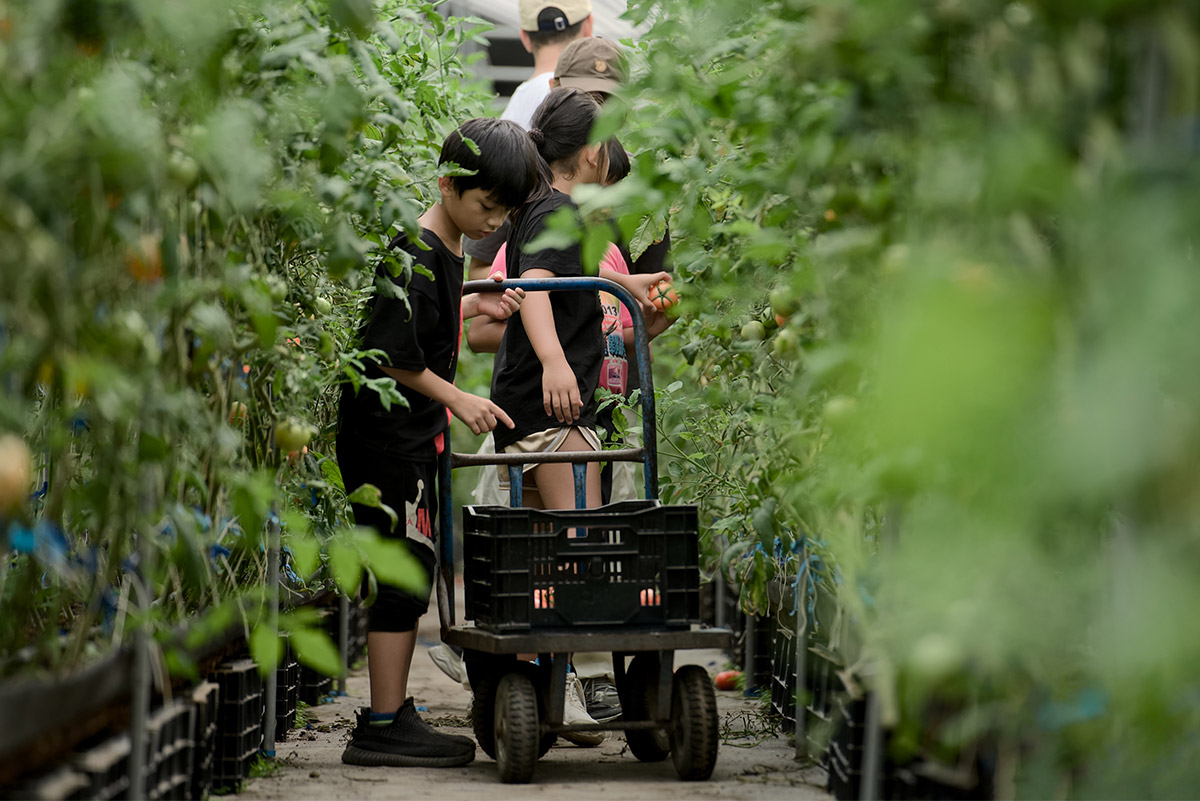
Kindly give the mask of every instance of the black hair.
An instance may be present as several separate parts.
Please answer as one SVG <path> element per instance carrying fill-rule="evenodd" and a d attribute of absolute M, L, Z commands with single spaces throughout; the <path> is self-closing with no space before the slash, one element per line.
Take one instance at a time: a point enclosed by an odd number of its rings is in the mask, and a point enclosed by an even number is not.
<path fill-rule="evenodd" d="M 552 90 L 534 112 L 528 137 L 536 147 L 539 158 L 540 186 L 528 197 L 531 204 L 549 195 L 554 178 L 554 165 L 562 171 L 572 175 L 577 166 L 580 152 L 588 144 L 591 131 L 600 113 L 600 106 L 590 94 L 577 88 L 559 87 Z M 608 175 L 607 159 L 609 144 L 600 151 L 605 160 L 603 174 Z"/>
<path fill-rule="evenodd" d="M 606 141 L 606 152 L 608 165 L 605 182 L 608 186 L 619 182 L 629 175 L 631 170 L 631 162 L 629 156 L 624 147 L 617 138 L 613 137 Z"/>
<path fill-rule="evenodd" d="M 579 152 L 588 145 L 591 131 L 600 112 L 600 105 L 586 92 L 575 88 L 557 87 L 549 93 L 534 113 L 529 134 L 539 154 L 550 167 L 558 165 L 561 170 L 572 173 L 576 165 Z"/>
<path fill-rule="evenodd" d="M 458 175 L 451 177 L 456 191 L 459 195 L 468 190 L 478 188 L 485 190 L 496 203 L 510 209 L 522 206 L 541 181 L 540 166 L 541 159 L 531 139 L 519 125 L 511 121 L 492 118 L 475 118 L 465 122 L 447 136 L 443 144 L 438 165 L 451 163 L 475 173 L 471 175 Z M 467 138 L 478 148 L 478 153 L 467 144 Z"/>
<path fill-rule="evenodd" d="M 544 47 L 572 41 L 581 37 L 583 20 L 559 30 L 548 30 L 526 31 L 532 48 L 535 52 Z M 544 9 L 542 15 L 552 12 L 552 9 Z"/>

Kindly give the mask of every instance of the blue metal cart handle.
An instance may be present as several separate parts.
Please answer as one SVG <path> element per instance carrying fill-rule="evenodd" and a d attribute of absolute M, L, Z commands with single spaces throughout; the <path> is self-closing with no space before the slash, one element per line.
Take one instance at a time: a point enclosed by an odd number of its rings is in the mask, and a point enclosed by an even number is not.
<path fill-rule="evenodd" d="M 569 462 L 576 465 L 576 495 L 581 494 L 583 465 L 588 462 L 621 461 L 642 461 L 645 468 L 645 491 L 647 500 L 658 500 L 657 449 L 655 407 L 648 334 L 640 304 L 628 290 L 611 280 L 598 277 L 523 279 L 497 281 L 485 279 L 465 282 L 462 294 L 502 292 L 511 288 L 527 291 L 605 291 L 614 295 L 629 309 L 634 331 L 634 348 L 641 391 L 643 447 L 610 451 L 562 452 L 544 454 L 502 454 L 488 455 L 451 453 L 449 431 L 445 432 L 443 450 L 439 458 L 439 491 L 442 495 L 439 527 L 441 531 L 440 566 L 438 578 L 438 603 L 443 632 L 454 624 L 454 583 L 453 506 L 451 471 L 456 467 L 510 464 L 510 477 L 521 470 L 513 465 Z"/>

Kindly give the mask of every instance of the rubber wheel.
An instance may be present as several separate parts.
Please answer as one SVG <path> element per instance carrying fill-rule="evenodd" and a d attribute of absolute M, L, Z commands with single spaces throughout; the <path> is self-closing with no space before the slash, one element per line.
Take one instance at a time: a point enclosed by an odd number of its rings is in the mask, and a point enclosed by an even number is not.
<path fill-rule="evenodd" d="M 476 682 L 473 688 L 473 694 L 470 712 L 472 721 L 474 735 L 478 744 L 488 757 L 495 759 L 496 755 L 494 721 L 496 690 L 496 680 L 489 678 L 485 678 Z"/>
<path fill-rule="evenodd" d="M 501 678 L 496 689 L 493 718 L 494 724 L 495 757 L 501 781 L 507 783 L 527 783 L 531 781 L 540 746 L 537 692 L 532 679 L 524 672 L 509 672 Z"/>
<path fill-rule="evenodd" d="M 657 686 L 659 663 L 657 656 L 639 653 L 632 660 L 626 674 L 626 679 L 621 698 L 623 719 L 631 721 L 645 721 L 653 718 L 653 710 L 657 708 L 658 690 Z M 671 749 L 668 733 L 663 729 L 625 730 L 626 740 L 630 750 L 637 759 L 644 762 L 660 762 L 666 759 Z"/>
<path fill-rule="evenodd" d="M 678 777 L 685 781 L 705 781 L 711 776 L 716 762 L 719 740 L 719 722 L 714 691 L 707 673 L 701 666 L 688 665 L 681 668 L 674 674 L 672 688 L 670 743 L 672 759 Z"/>

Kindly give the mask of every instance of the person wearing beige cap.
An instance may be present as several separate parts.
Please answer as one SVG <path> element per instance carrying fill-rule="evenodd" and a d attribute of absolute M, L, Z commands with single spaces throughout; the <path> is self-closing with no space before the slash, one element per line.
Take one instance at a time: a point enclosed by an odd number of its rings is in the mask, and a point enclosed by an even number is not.
<path fill-rule="evenodd" d="M 551 89 L 550 84 L 560 54 L 572 42 L 582 37 L 591 37 L 593 25 L 591 0 L 520 0 L 519 11 L 521 29 L 520 36 L 524 48 L 534 56 L 534 75 L 516 89 L 502 115 L 502 119 L 510 119 L 527 128 L 535 110 Z"/>
<path fill-rule="evenodd" d="M 605 95 L 614 94 L 625 81 L 627 72 L 625 57 L 619 45 L 613 41 L 599 37 L 591 37 L 574 41 L 564 49 L 559 57 L 551 83 L 553 87 L 562 86 Z"/>

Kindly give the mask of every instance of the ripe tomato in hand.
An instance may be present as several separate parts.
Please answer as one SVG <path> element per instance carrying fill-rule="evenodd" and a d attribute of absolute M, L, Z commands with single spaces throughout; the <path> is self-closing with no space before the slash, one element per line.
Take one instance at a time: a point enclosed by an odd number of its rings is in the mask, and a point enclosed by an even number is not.
<path fill-rule="evenodd" d="M 663 279 L 653 286 L 650 290 L 649 295 L 651 303 L 660 311 L 665 311 L 678 303 L 679 299 L 678 293 L 674 289 L 670 279 Z"/>

